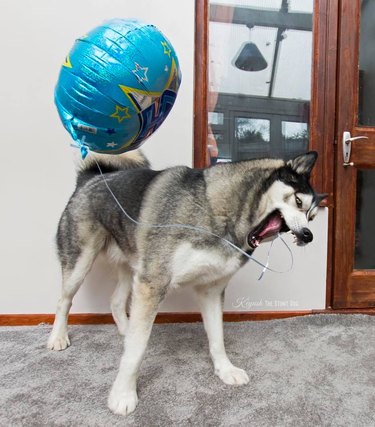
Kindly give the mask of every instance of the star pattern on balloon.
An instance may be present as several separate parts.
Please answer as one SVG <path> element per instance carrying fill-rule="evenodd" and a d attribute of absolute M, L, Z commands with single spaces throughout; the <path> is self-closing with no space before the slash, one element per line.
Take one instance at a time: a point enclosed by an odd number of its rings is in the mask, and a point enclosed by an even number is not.
<path fill-rule="evenodd" d="M 147 71 L 148 71 L 148 67 L 142 67 L 137 63 L 135 63 L 135 67 L 137 67 L 133 70 L 132 71 L 136 76 L 139 82 L 145 81 L 148 82 Z"/>
<path fill-rule="evenodd" d="M 167 42 L 166 41 L 162 41 L 161 43 L 164 49 L 164 54 L 166 54 L 169 58 L 171 57 L 171 53 L 172 51 Z"/>
<path fill-rule="evenodd" d="M 170 73 L 168 79 L 163 90 L 157 92 L 153 92 L 123 85 L 120 84 L 119 87 L 126 96 L 132 105 L 132 110 L 138 113 L 138 115 L 140 122 L 140 128 L 138 134 L 133 137 L 134 138 L 125 144 L 122 148 L 129 146 L 136 140 L 141 133 L 143 138 L 147 138 L 160 124 L 160 109 L 165 107 L 164 95 L 168 93 L 167 97 L 173 97 L 173 92 L 175 97 L 177 93 L 179 85 L 179 75 L 175 60 L 172 57 Z M 141 131 L 145 131 L 143 135 Z"/>
<path fill-rule="evenodd" d="M 110 135 L 114 134 L 116 133 L 115 129 L 111 128 L 108 128 L 106 131 L 107 134 Z"/>
<path fill-rule="evenodd" d="M 64 63 L 62 65 L 63 67 L 72 68 L 73 68 L 72 64 L 70 60 L 70 56 L 68 56 L 70 55 L 66 56 Z"/>
<path fill-rule="evenodd" d="M 129 113 L 129 107 L 122 107 L 118 105 L 116 105 L 116 111 L 112 114 L 109 116 L 115 118 L 118 120 L 119 124 L 120 123 L 125 119 L 131 118 L 131 115 Z"/>
<path fill-rule="evenodd" d="M 119 84 L 120 88 L 130 101 L 132 103 L 133 107 L 138 114 L 156 102 L 162 95 L 164 91 L 168 88 L 173 91 L 177 92 L 178 88 L 178 83 L 177 68 L 174 59 L 172 59 L 172 64 L 169 77 L 164 89 L 160 92 L 156 92 L 146 91 Z"/>
<path fill-rule="evenodd" d="M 109 148 L 113 148 L 117 146 L 118 144 L 113 141 L 111 142 L 106 144 L 107 147 Z"/>

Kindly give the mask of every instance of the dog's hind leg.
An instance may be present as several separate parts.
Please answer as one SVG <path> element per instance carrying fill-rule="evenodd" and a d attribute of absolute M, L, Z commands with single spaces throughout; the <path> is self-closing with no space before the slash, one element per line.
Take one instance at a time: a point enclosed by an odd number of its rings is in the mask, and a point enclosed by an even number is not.
<path fill-rule="evenodd" d="M 68 330 L 67 323 L 69 311 L 71 307 L 73 298 L 76 293 L 83 282 L 85 277 L 90 270 L 93 263 L 99 251 L 92 246 L 86 245 L 78 257 L 73 267 L 63 267 L 62 293 L 60 299 L 59 299 L 53 328 L 48 341 L 47 348 L 54 350 L 64 350 L 71 344 L 68 336 Z"/>
<path fill-rule="evenodd" d="M 125 336 L 128 324 L 128 318 L 126 312 L 126 306 L 129 295 L 131 291 L 133 276 L 131 269 L 127 265 L 121 264 L 118 267 L 118 282 L 114 292 L 111 297 L 111 308 L 113 317 L 118 328 L 119 334 Z"/>
<path fill-rule="evenodd" d="M 108 406 L 114 413 L 122 415 L 127 415 L 134 411 L 137 405 L 138 401 L 136 386 L 138 371 L 144 355 L 158 307 L 164 294 L 161 290 L 150 283 L 137 282 L 135 279 L 132 294 L 132 299 L 129 323 L 125 338 L 125 350 L 121 359 L 119 371 L 110 393 L 108 400 Z"/>
<path fill-rule="evenodd" d="M 230 361 L 226 353 L 224 345 L 223 326 L 222 312 L 223 306 L 223 294 L 228 281 L 220 281 L 211 285 L 203 285 L 195 288 L 206 332 L 208 337 L 210 354 L 214 365 L 215 373 L 224 383 L 234 385 L 240 385 L 247 384 L 249 379 L 245 371 L 234 366 Z"/>

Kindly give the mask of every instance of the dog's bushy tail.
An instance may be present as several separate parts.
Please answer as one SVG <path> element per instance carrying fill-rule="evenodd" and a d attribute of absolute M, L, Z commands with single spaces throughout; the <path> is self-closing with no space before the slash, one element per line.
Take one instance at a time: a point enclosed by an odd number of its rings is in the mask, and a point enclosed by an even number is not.
<path fill-rule="evenodd" d="M 88 155 L 85 160 L 80 160 L 77 166 L 77 186 L 80 186 L 95 176 L 99 175 L 99 171 L 95 159 L 100 166 L 103 173 L 109 173 L 123 170 L 143 168 L 150 168 L 149 162 L 142 152 L 139 149 L 134 151 L 131 151 L 117 155 L 102 154 L 94 153 L 92 155 Z"/>

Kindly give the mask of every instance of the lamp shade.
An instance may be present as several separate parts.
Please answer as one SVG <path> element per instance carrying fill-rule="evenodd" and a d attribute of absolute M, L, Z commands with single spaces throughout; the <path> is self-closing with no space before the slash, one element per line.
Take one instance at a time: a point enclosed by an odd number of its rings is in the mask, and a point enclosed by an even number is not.
<path fill-rule="evenodd" d="M 252 42 L 246 42 L 242 44 L 242 45 L 237 55 L 234 60 L 234 65 L 239 69 L 245 71 L 260 71 L 266 69 L 268 64 L 260 51 L 256 45 Z"/>

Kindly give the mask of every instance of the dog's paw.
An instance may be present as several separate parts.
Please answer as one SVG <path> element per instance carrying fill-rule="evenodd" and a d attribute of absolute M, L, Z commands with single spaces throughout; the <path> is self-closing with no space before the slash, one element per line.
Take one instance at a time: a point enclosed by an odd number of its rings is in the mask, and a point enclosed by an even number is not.
<path fill-rule="evenodd" d="M 116 414 L 125 416 L 128 415 L 134 411 L 138 403 L 138 397 L 136 391 L 122 391 L 116 390 L 116 387 L 113 387 L 110 393 L 108 400 L 108 406 L 111 411 Z"/>
<path fill-rule="evenodd" d="M 51 350 L 60 351 L 65 349 L 70 346 L 70 341 L 67 333 L 56 335 L 52 333 L 49 338 L 47 345 L 47 348 Z"/>
<path fill-rule="evenodd" d="M 226 368 L 217 369 L 215 372 L 224 383 L 230 385 L 244 385 L 248 383 L 249 382 L 249 378 L 247 374 L 244 370 L 231 365 L 232 366 L 224 367 Z"/>

